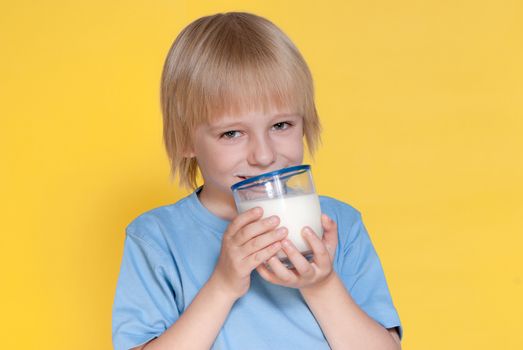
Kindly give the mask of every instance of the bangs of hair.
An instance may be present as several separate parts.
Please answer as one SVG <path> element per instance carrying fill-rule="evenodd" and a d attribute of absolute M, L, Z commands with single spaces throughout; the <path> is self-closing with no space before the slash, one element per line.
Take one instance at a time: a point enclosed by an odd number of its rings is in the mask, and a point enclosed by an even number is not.
<path fill-rule="evenodd" d="M 229 17 L 216 17 L 213 30 L 209 33 L 201 47 L 202 51 L 195 65 L 191 81 L 190 93 L 186 106 L 191 109 L 192 121 L 196 124 L 209 121 L 227 114 L 232 116 L 254 110 L 266 111 L 275 107 L 304 115 L 308 106 L 313 104 L 312 78 L 301 55 L 284 34 L 266 20 L 261 18 L 253 24 L 252 17 L 247 24 L 240 13 Z"/>

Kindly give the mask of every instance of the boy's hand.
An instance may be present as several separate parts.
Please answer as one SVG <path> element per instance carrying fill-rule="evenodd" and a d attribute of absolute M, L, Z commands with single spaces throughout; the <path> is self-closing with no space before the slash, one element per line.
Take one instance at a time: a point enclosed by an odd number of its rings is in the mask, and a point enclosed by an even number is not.
<path fill-rule="evenodd" d="M 319 286 L 325 281 L 334 275 L 332 265 L 336 248 L 338 242 L 337 227 L 336 223 L 323 213 L 321 219 L 324 232 L 322 240 L 309 228 L 304 228 L 302 235 L 312 248 L 313 256 L 313 260 L 310 264 L 304 257 L 288 239 L 283 240 L 283 249 L 291 263 L 294 265 L 294 269 L 289 269 L 275 256 L 269 259 L 268 263 L 272 271 L 262 264 L 257 267 L 257 271 L 263 278 L 269 282 L 287 287 L 300 288 L 299 289 Z"/>
<path fill-rule="evenodd" d="M 287 233 L 287 229 L 283 228 L 274 229 L 279 225 L 279 218 L 276 216 L 261 219 L 263 212 L 262 208 L 256 207 L 238 215 L 229 225 L 223 236 L 221 252 L 213 274 L 210 280 L 216 283 L 222 291 L 225 291 L 230 296 L 236 299 L 245 294 L 248 290 L 250 286 L 250 274 L 256 267 L 264 262 L 279 251 L 282 247 L 280 241 L 286 237 Z"/>

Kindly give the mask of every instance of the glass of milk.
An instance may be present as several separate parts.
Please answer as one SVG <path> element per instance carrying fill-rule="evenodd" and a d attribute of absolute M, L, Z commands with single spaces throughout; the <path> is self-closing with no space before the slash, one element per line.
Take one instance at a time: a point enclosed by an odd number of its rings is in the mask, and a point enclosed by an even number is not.
<path fill-rule="evenodd" d="M 263 218 L 275 215 L 280 218 L 280 225 L 288 229 L 287 238 L 292 241 L 298 250 L 310 261 L 312 257 L 312 252 L 310 247 L 302 237 L 301 230 L 308 225 L 320 238 L 324 235 L 321 223 L 321 212 L 319 199 L 316 193 L 309 165 L 299 165 L 266 173 L 238 182 L 231 187 L 237 208 L 240 213 L 255 207 L 261 207 L 263 211 Z M 288 268 L 292 267 L 285 253 L 280 251 L 277 256 Z"/>

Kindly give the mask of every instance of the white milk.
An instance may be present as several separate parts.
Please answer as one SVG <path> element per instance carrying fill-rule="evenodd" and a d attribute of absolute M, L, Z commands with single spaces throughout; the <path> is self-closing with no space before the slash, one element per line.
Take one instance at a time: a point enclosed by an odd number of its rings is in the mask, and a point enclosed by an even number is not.
<path fill-rule="evenodd" d="M 280 218 L 280 226 L 286 227 L 288 230 L 287 238 L 292 241 L 298 250 L 303 253 L 312 251 L 310 247 L 303 239 L 301 233 L 303 227 L 308 226 L 321 238 L 323 234 L 321 222 L 321 211 L 318 197 L 315 193 L 311 194 L 290 196 L 282 198 L 245 201 L 238 204 L 239 211 L 242 212 L 257 206 L 263 208 L 263 218 L 275 215 Z M 283 252 L 279 252 L 277 256 L 281 259 L 287 258 Z"/>

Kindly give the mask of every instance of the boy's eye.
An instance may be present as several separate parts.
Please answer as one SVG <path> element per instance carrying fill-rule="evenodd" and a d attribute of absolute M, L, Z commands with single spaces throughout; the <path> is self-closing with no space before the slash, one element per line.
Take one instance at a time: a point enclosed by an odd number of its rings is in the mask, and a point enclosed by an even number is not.
<path fill-rule="evenodd" d="M 283 130 L 288 128 L 291 124 L 287 122 L 280 122 L 273 125 L 273 128 L 277 130 Z"/>
<path fill-rule="evenodd" d="M 220 137 L 223 138 L 230 139 L 235 138 L 240 136 L 240 132 L 235 130 L 230 130 L 232 131 L 227 131 L 223 133 L 222 133 Z"/>

